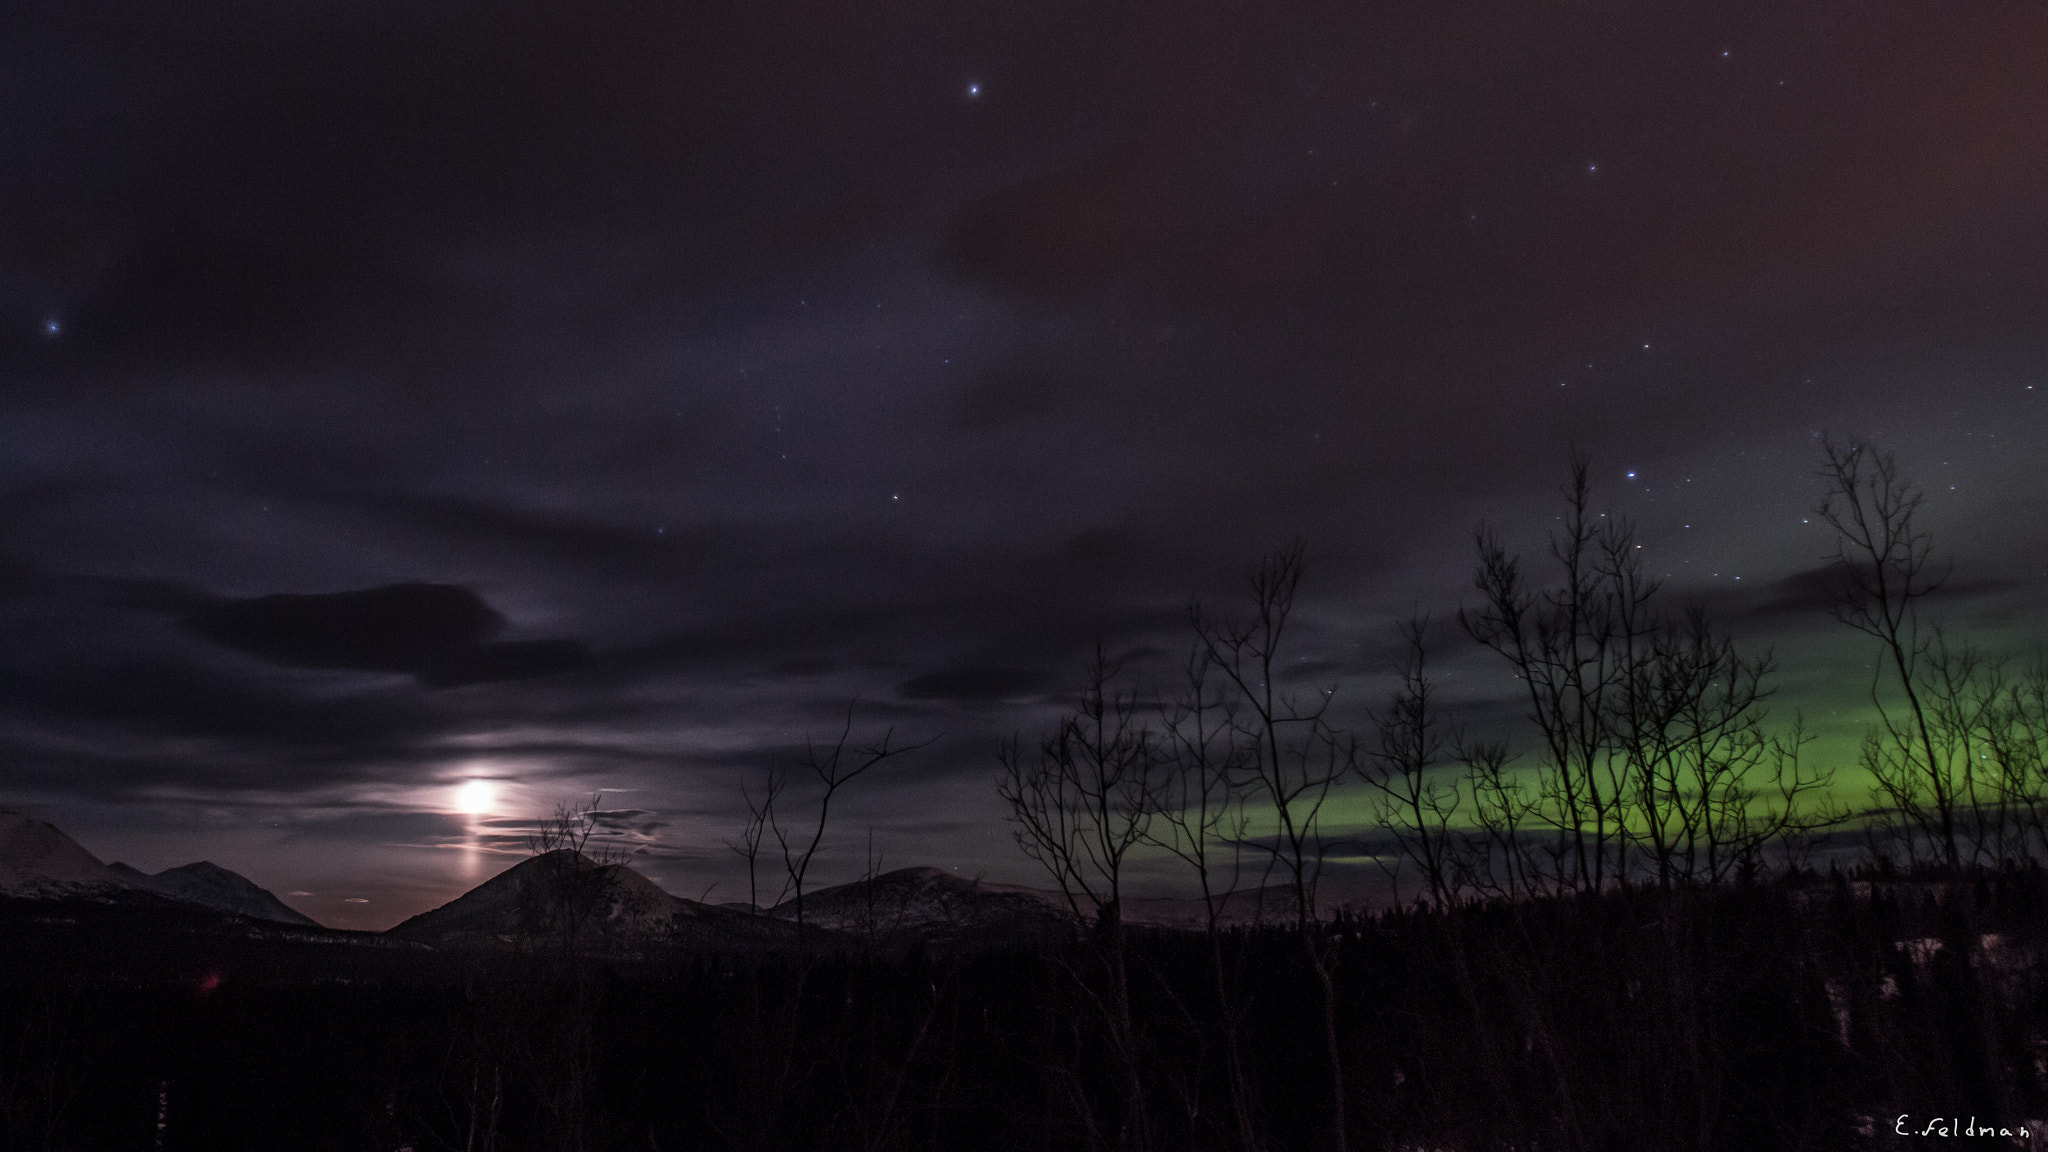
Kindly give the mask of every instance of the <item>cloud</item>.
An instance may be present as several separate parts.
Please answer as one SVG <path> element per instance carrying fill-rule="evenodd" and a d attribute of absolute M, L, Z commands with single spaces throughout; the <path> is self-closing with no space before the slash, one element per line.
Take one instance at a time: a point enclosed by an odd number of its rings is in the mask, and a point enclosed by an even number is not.
<path fill-rule="evenodd" d="M 537 641 L 491 643 L 455 649 L 441 654 L 418 671 L 420 682 L 429 687 L 448 687 L 549 675 L 581 668 L 589 661 L 588 651 L 581 642 L 570 640 L 541 640 Z"/>
<path fill-rule="evenodd" d="M 1753 618 L 1802 617 L 1817 620 L 1832 614 L 1839 596 L 1847 589 L 1847 574 L 1839 563 L 1831 562 L 1796 572 L 1766 586 L 1767 599 L 1750 607 L 1747 614 Z"/>
<path fill-rule="evenodd" d="M 897 686 L 898 695 L 908 699 L 929 700 L 993 701 L 1031 694 L 1047 681 L 1048 675 L 1042 671 L 992 666 L 951 669 L 924 674 L 905 681 Z"/>
<path fill-rule="evenodd" d="M 1817 621 L 1833 618 L 1840 596 L 1849 590 L 1849 573 L 1840 562 L 1830 562 L 1796 572 L 1764 587 L 1765 600 L 1748 604 L 1744 614 L 1754 619 L 1799 618 Z M 1982 605 L 2027 587 L 2023 582 L 2005 578 L 1960 579 L 1952 575 L 1940 581 L 1927 600 L 1920 601 L 1923 607 Z"/>
<path fill-rule="evenodd" d="M 429 746 L 451 723 L 425 706 L 416 693 L 308 693 L 287 678 L 250 678 L 225 669 L 168 657 L 110 655 L 110 659 L 74 666 L 37 665 L 0 671 L 0 743 L 12 764 L 7 784 L 95 795 L 146 793 L 157 787 L 232 792 L 245 789 L 305 788 L 410 775 L 420 763 L 447 758 Z"/>
<path fill-rule="evenodd" d="M 565 640 L 488 643 L 489 638 L 504 626 L 504 618 L 470 590 L 459 586 L 416 582 L 331 594 L 281 594 L 215 603 L 188 617 L 188 626 L 199 635 L 231 648 L 291 667 L 414 674 L 429 687 L 447 687 L 552 674 L 581 666 L 588 658 L 580 642 Z"/>
<path fill-rule="evenodd" d="M 504 619 L 468 589 L 447 585 L 409 583 L 351 592 L 312 595 L 280 594 L 224 602 L 194 615 L 189 623 L 196 632 L 218 643 L 289 666 L 415 673 L 449 651 L 477 645 L 501 628 Z"/>
<path fill-rule="evenodd" d="M 590 814 L 592 821 L 609 840 L 627 839 L 651 843 L 658 841 L 658 834 L 664 829 L 670 827 L 670 822 L 662 819 L 658 813 L 642 809 L 596 810 Z"/>

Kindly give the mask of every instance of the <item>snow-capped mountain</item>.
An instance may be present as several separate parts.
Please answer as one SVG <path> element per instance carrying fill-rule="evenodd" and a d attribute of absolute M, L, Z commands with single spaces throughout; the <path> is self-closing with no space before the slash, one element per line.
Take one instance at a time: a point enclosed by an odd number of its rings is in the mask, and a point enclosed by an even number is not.
<path fill-rule="evenodd" d="M 0 897 L 39 899 L 86 898 L 90 899 L 133 898 L 125 894 L 148 893 L 176 902 L 243 917 L 315 928 L 318 923 L 290 908 L 270 892 L 233 871 L 202 861 L 149 875 L 122 863 L 105 864 L 56 826 L 14 810 L 0 809 Z"/>
<path fill-rule="evenodd" d="M 0 808 L 0 896 L 43 898 L 102 895 L 131 887 L 127 878 L 110 868 L 55 826 L 14 810 Z"/>

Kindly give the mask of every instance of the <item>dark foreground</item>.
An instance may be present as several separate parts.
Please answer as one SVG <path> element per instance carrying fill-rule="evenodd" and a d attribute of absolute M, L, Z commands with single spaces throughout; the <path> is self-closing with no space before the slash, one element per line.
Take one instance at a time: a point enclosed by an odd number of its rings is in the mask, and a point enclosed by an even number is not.
<path fill-rule="evenodd" d="M 0 1149 L 344 1150 L 1025 1149 L 1318 1149 L 1334 1141 L 1319 994 L 1302 937 L 1288 931 L 1128 936 L 1129 1024 L 1118 1023 L 1110 943 L 1101 938 L 977 956 L 646 957 L 609 963 L 536 955 L 454 956 L 332 933 L 231 940 L 170 916 L 144 925 L 106 912 L 6 909 L 0 995 Z M 1900 1115 L 1916 1133 L 1942 1116 L 2017 1129 L 2048 1113 L 2047 881 L 2031 869 L 1955 879 L 1827 878 L 1676 893 L 1638 892 L 1340 924 L 1333 938 L 1346 1129 L 1350 1149 L 1767 1149 L 2023 1147 L 2024 1140 L 1893 1136 Z"/>

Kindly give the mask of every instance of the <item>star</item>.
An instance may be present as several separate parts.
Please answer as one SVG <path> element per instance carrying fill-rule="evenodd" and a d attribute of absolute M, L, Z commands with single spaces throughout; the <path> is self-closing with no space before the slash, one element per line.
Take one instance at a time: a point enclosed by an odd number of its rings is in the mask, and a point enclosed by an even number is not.
<path fill-rule="evenodd" d="M 970 99 L 978 99 L 982 93 L 982 86 L 977 82 L 971 82 L 967 85 L 966 94 Z"/>

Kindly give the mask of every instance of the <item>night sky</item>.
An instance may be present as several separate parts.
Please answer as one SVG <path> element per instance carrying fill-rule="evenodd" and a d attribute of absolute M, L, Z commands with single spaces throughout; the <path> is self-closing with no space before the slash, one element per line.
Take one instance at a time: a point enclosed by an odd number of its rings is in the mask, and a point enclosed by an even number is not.
<path fill-rule="evenodd" d="M 152 870 L 205 857 L 243 872 L 327 924 L 383 928 L 510 864 L 529 817 L 603 788 L 610 827 L 672 893 L 744 900 L 734 855 L 742 778 L 833 734 L 852 700 L 856 735 L 934 741 L 857 784 L 819 870 L 850 879 L 872 840 L 886 867 L 924 863 L 1028 883 L 993 790 L 996 740 L 1057 715 L 1097 637 L 1143 671 L 1183 650 L 1189 598 L 1228 612 L 1248 565 L 1299 536 L 1309 551 L 1296 677 L 1354 719 L 1383 692 L 1398 619 L 1469 601 L 1473 531 L 1482 521 L 1539 550 L 1574 442 L 1591 460 L 1599 507 L 1635 517 L 1651 568 L 1752 646 L 1776 645 L 1780 718 L 1802 708 L 1832 759 L 1852 761 L 1870 653 L 1822 611 L 1819 437 L 1872 437 L 1928 491 L 1924 519 L 1956 570 L 1937 610 L 1955 631 L 2024 656 L 2048 624 L 2048 7 L 2038 3 L 996 3 L 27 0 L 0 11 L 0 802 L 51 819 L 99 855 Z M 1469 723 L 1512 733 L 1514 680 L 1444 627 L 1440 666 Z"/>

